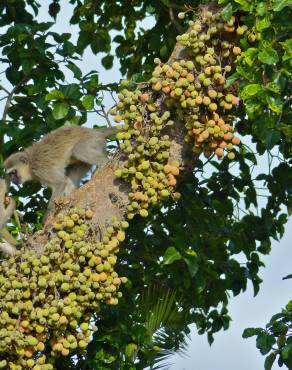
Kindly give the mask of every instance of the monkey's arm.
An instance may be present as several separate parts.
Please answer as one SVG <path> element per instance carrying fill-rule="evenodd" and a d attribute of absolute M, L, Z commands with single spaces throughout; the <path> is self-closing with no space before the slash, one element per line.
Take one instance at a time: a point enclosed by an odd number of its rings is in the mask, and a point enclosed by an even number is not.
<path fill-rule="evenodd" d="M 10 202 L 8 206 L 5 208 L 5 196 L 7 189 L 6 184 L 4 180 L 0 180 L 0 237 L 4 239 L 4 240 L 5 241 L 0 243 L 0 250 L 11 255 L 15 254 L 15 247 L 18 243 L 11 235 L 5 226 L 7 222 L 11 217 L 16 208 L 16 205 L 14 200 L 10 198 Z"/>

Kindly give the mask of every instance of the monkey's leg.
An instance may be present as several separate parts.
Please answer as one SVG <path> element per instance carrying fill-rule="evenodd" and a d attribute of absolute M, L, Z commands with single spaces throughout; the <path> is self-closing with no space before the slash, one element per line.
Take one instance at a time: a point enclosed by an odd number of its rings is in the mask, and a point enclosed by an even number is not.
<path fill-rule="evenodd" d="M 82 178 L 89 172 L 92 166 L 92 165 L 84 163 L 79 163 L 71 165 L 66 169 L 66 171 L 67 175 L 75 186 L 75 188 L 76 188 L 80 187 L 80 183 Z"/>
<path fill-rule="evenodd" d="M 74 185 L 70 179 L 63 173 L 59 172 L 60 173 L 52 173 L 51 179 L 54 179 L 54 182 L 50 181 L 47 181 L 48 186 L 52 189 L 52 193 L 50 201 L 48 205 L 48 210 L 52 209 L 54 206 L 54 200 L 57 198 L 65 195 L 65 189 L 74 187 Z"/>
<path fill-rule="evenodd" d="M 55 203 L 55 199 L 65 195 L 65 192 L 66 188 L 74 186 L 74 184 L 72 184 L 71 180 L 63 174 L 61 173 L 56 174 L 56 173 L 52 174 L 52 178 L 54 178 L 54 183 L 47 181 L 47 185 L 52 189 L 52 194 L 50 200 L 48 204 L 46 213 L 43 217 L 43 223 L 47 218 L 49 214 L 54 207 Z"/>
<path fill-rule="evenodd" d="M 47 184 L 52 190 L 52 194 L 50 200 L 48 204 L 46 214 L 42 217 L 44 222 L 47 218 L 49 214 L 54 207 L 55 203 L 55 199 L 65 195 L 64 194 L 64 193 L 69 179 L 63 174 L 59 174 L 57 175 L 55 174 L 51 176 L 55 176 L 54 180 L 57 182 L 51 183 L 47 182 Z"/>
<path fill-rule="evenodd" d="M 105 145 L 105 141 L 103 142 L 99 141 L 95 142 L 92 140 L 86 140 L 88 141 L 81 142 L 76 145 L 73 149 L 72 154 L 73 157 L 82 162 L 84 162 L 91 165 L 96 165 L 99 167 L 105 164 L 108 160 L 108 159 L 105 152 L 106 148 Z"/>

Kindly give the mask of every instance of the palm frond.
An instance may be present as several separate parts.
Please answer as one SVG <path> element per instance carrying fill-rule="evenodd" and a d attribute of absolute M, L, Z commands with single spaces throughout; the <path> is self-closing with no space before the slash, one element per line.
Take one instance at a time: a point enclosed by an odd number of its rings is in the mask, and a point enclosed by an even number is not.
<path fill-rule="evenodd" d="M 167 360 L 175 354 L 186 356 L 188 347 L 189 338 L 188 334 L 185 330 L 184 317 L 183 313 L 180 309 L 181 305 L 181 299 L 177 297 L 176 292 L 167 288 L 154 286 L 149 288 L 145 294 L 140 298 L 139 305 L 143 311 L 144 320 L 144 324 L 152 338 L 153 345 L 159 347 L 160 349 L 156 354 L 150 367 L 151 370 L 162 369 L 167 369 L 172 364 Z"/>

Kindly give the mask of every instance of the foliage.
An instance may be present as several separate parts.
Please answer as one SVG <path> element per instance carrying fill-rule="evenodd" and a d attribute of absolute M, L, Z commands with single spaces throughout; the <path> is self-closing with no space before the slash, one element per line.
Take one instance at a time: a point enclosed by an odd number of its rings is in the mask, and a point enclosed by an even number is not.
<path fill-rule="evenodd" d="M 291 207 L 291 168 L 288 163 L 291 152 L 291 46 L 291 8 L 288 1 L 282 0 L 219 0 L 228 21 L 234 13 L 241 23 L 247 24 L 251 32 L 241 35 L 241 55 L 237 60 L 236 72 L 229 79 L 229 83 L 234 85 L 241 99 L 236 115 L 235 127 L 245 143 L 250 136 L 257 150 L 253 152 L 243 144 L 232 165 L 227 159 L 219 162 L 212 157 L 207 161 L 198 160 L 194 176 L 185 177 L 178 190 L 182 195 L 179 201 L 166 203 L 163 209 L 154 209 L 146 220 L 132 220 L 127 238 L 119 254 L 118 274 L 129 278 L 124 294 L 117 307 L 102 307 L 97 323 L 98 329 L 85 355 L 78 352 L 75 358 L 61 358 L 57 364 L 58 369 L 107 369 L 119 367 L 125 369 L 141 369 L 152 363 L 160 352 L 156 347 L 157 339 L 150 330 L 141 293 L 148 287 L 157 284 L 167 291 L 174 292 L 178 316 L 175 327 L 166 328 L 159 346 L 167 350 L 176 350 L 183 347 L 189 324 L 195 323 L 199 334 L 207 333 L 210 344 L 215 332 L 229 327 L 228 302 L 231 293 L 235 295 L 244 292 L 248 280 L 252 281 L 256 295 L 260 287 L 259 268 L 263 265 L 260 255 L 270 253 L 271 239 L 278 240 L 283 234 L 288 212 Z M 110 69 L 115 54 L 121 65 L 121 72 L 131 77 L 133 82 L 147 80 L 154 67 L 154 56 L 166 61 L 174 46 L 176 35 L 187 30 L 191 12 L 187 12 L 182 19 L 177 19 L 177 13 L 185 10 L 179 1 L 155 0 L 91 1 L 70 0 L 73 11 L 71 22 L 79 27 L 78 43 L 73 42 L 70 33 L 59 34 L 52 30 L 63 4 L 62 0 L 53 0 L 48 8 L 53 22 L 38 22 L 36 15 L 40 5 L 34 0 L 2 0 L 0 6 L 2 32 L 0 38 L 1 61 L 8 84 L 2 83 L 1 96 L 7 102 L 0 123 L 0 134 L 3 138 L 0 147 L 1 160 L 19 148 L 25 147 L 45 133 L 66 123 L 81 124 L 87 122 L 90 112 L 104 116 L 102 96 L 104 91 L 119 91 L 118 85 L 106 86 L 97 70 L 84 75 L 78 64 L 88 46 L 94 54 L 101 55 L 104 67 Z M 18 209 L 23 212 L 22 231 L 27 232 L 41 227 L 39 220 L 49 193 L 36 193 L 39 188 L 36 184 L 30 184 L 12 193 L 18 201 Z M 278 326 L 291 325 L 290 305 L 266 330 L 260 329 L 253 333 L 260 337 L 258 346 L 264 350 L 265 345 L 283 337 L 277 331 Z M 261 154 L 269 160 L 268 172 L 252 175 Z M 289 367 L 289 349 L 281 356 L 282 348 L 289 348 L 289 337 L 283 346 L 275 351 Z M 172 303 L 166 300 L 163 291 L 151 297 L 152 308 L 163 299 L 171 308 Z M 140 28 L 140 22 L 151 16 L 152 22 L 147 29 Z M 195 9 L 202 1 L 187 1 L 188 6 Z M 10 229 L 16 234 L 20 229 L 14 222 Z M 277 356 L 272 351 L 266 366 Z M 238 259 L 239 252 L 245 256 L 242 263 Z M 209 165 L 213 174 L 205 173 Z"/>
<path fill-rule="evenodd" d="M 247 118 L 247 123 L 245 119 L 238 125 L 238 129 L 241 134 L 251 134 L 257 145 L 258 152 L 263 153 L 277 146 L 282 153 L 287 157 L 291 156 L 291 119 L 291 65 L 292 61 L 291 26 L 291 5 L 289 1 L 273 0 L 266 1 L 254 0 L 250 1 L 244 0 L 236 0 L 232 1 L 221 0 L 217 3 L 225 5 L 224 11 L 227 18 L 236 12 L 242 12 L 245 24 L 252 29 L 251 33 L 240 40 L 243 52 L 237 61 L 237 71 L 230 79 L 239 81 L 239 94 L 243 101 Z"/>
<path fill-rule="evenodd" d="M 281 368 L 284 364 L 290 370 L 292 366 L 292 339 L 291 335 L 292 325 L 292 301 L 290 301 L 284 309 L 279 313 L 275 314 L 267 325 L 265 329 L 261 328 L 246 328 L 242 336 L 245 338 L 256 336 L 256 345 L 262 355 L 268 355 L 265 360 L 265 370 L 271 370 L 276 359 L 278 359 L 278 363 Z"/>

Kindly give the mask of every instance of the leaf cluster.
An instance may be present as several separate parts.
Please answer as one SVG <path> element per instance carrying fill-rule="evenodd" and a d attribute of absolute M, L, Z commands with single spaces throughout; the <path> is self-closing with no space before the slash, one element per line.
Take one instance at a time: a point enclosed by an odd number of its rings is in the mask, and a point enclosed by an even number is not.
<path fill-rule="evenodd" d="M 265 370 L 271 370 L 275 360 L 278 360 L 278 364 L 281 368 L 284 364 L 289 370 L 292 366 L 292 338 L 291 334 L 292 326 L 292 302 L 291 300 L 280 313 L 275 314 L 265 328 L 246 328 L 242 336 L 245 338 L 256 336 L 256 345 L 262 355 L 268 355 L 265 359 Z"/>

